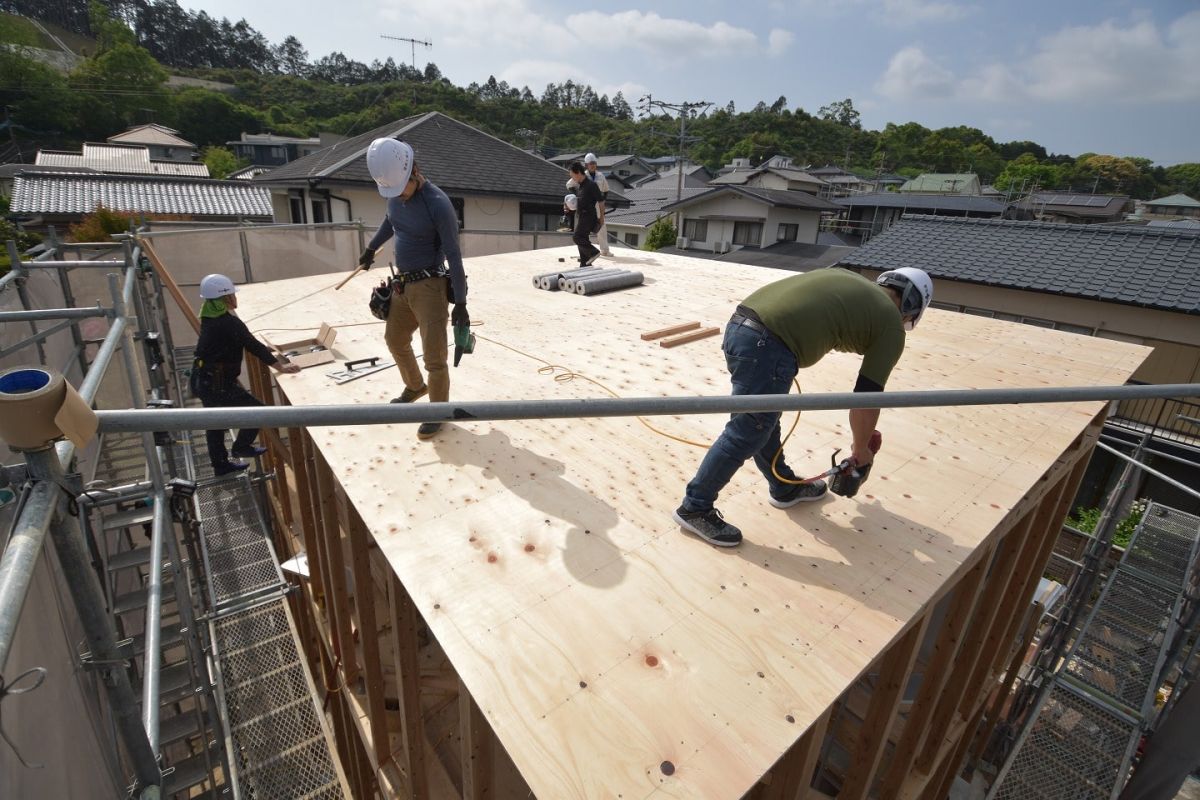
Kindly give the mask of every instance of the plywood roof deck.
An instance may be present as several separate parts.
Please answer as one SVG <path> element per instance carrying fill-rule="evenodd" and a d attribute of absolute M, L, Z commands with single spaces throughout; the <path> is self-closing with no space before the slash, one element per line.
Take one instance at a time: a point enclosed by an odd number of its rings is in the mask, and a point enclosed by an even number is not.
<path fill-rule="evenodd" d="M 723 552 L 681 532 L 670 517 L 704 452 L 653 433 L 635 418 L 455 423 L 430 442 L 416 440 L 414 426 L 313 428 L 311 435 L 529 786 L 538 797 L 740 797 L 971 562 L 974 553 L 1011 520 L 1010 513 L 1104 406 L 1100 402 L 1065 405 L 884 410 L 880 425 L 885 443 L 871 479 L 856 499 L 833 498 L 783 511 L 770 507 L 762 477 L 747 463 L 717 504 L 747 537 L 741 548 Z M 530 276 L 569 265 L 572 248 L 472 258 L 467 264 L 478 346 L 451 375 L 454 400 L 607 397 L 602 388 L 585 380 L 557 380 L 543 368 L 552 364 L 593 379 L 621 396 L 711 395 L 729 392 L 719 336 L 666 350 L 638 334 L 688 320 L 722 326 L 740 298 L 786 272 L 636 251 L 612 261 L 647 274 L 646 286 L 592 298 L 532 289 Z M 1142 363 L 1144 347 L 933 310 L 911 336 L 889 390 L 1120 384 Z M 252 330 L 316 327 L 322 320 L 340 326 L 335 352 L 340 359 L 387 356 L 381 323 L 372 322 L 365 307 L 371 274 L 334 293 L 330 275 L 243 286 L 239 311 Z M 293 405 L 387 401 L 402 389 L 397 371 L 385 371 L 336 388 L 319 367 L 277 378 Z M 846 413 L 806 412 L 786 450 L 790 464 L 802 475 L 824 470 L 834 447 L 848 447 Z M 799 375 L 804 392 L 849 391 L 861 358 L 835 353 Z M 651 424 L 684 438 L 710 442 L 724 425 L 724 417 L 652 418 Z"/>

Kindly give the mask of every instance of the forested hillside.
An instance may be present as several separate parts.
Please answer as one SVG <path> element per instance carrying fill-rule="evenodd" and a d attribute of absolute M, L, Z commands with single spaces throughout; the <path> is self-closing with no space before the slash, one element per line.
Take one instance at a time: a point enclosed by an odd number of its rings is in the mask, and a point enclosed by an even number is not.
<path fill-rule="evenodd" d="M 0 48 L 0 103 L 7 107 L 6 135 L 0 138 L 0 160 L 30 160 L 38 146 L 71 146 L 103 139 L 131 124 L 152 121 L 171 126 L 202 147 L 218 147 L 247 131 L 311 137 L 323 131 L 350 135 L 413 113 L 437 109 L 511 142 L 549 154 L 575 150 L 655 156 L 675 153 L 679 121 L 663 116 L 634 116 L 637 98 L 609 97 L 569 81 L 538 88 L 510 86 L 491 77 L 465 87 L 454 86 L 431 62 L 422 71 L 389 60 L 365 64 L 337 52 L 314 59 L 294 36 L 274 45 L 243 20 L 235 22 L 184 9 L 171 0 L 0 0 L 0 10 L 45 21 L 92 44 L 74 48 L 87 58 L 70 74 L 59 73 L 18 48 Z M 865 174 L 973 171 L 1000 189 L 1056 188 L 1128 193 L 1143 199 L 1178 191 L 1200 196 L 1200 163 L 1157 168 L 1149 160 L 1126 154 L 1052 154 L 1034 141 L 998 142 L 979 129 L 961 126 L 931 130 L 915 122 L 889 123 L 880 131 L 864 130 L 851 100 L 834 100 L 814 113 L 789 106 L 784 96 L 739 111 L 732 102 L 706 110 L 688 123 L 689 157 L 714 169 L 739 156 L 756 162 L 781 153 L 802 164 L 837 164 Z M 0 41 L 29 46 L 46 46 L 32 39 L 26 19 L 0 15 Z M 195 87 L 167 88 L 169 73 L 232 83 L 230 93 Z"/>

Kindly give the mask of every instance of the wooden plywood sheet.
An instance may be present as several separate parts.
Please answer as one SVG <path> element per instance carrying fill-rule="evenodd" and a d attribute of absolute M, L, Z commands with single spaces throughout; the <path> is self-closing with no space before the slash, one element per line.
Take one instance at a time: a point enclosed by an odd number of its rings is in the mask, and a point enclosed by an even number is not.
<path fill-rule="evenodd" d="M 449 424 L 433 441 L 417 441 L 413 425 L 311 429 L 314 439 L 531 789 L 540 797 L 738 797 L 752 786 L 955 574 L 1104 405 L 1061 405 L 885 410 L 880 422 L 885 446 L 861 494 L 781 511 L 768 505 L 764 481 L 749 463 L 725 490 L 718 505 L 747 537 L 741 548 L 722 552 L 682 533 L 670 517 L 704 452 L 658 435 L 634 418 Z M 710 395 L 729 392 L 719 336 L 665 350 L 639 334 L 686 321 L 722 326 L 741 297 L 786 273 L 668 255 L 635 253 L 612 260 L 646 274 L 645 286 L 592 298 L 535 290 L 529 277 L 557 268 L 570 251 L 560 249 L 469 259 L 470 305 L 479 345 L 451 375 L 453 399 L 498 399 L 607 397 L 604 388 L 587 380 L 555 380 L 552 373 L 576 372 L 623 396 Z M 1122 383 L 1145 358 L 1144 347 L 932 310 L 911 337 L 889 389 L 945 389 Z M 240 310 L 252 330 L 338 326 L 337 359 L 386 356 L 382 326 L 367 315 L 368 275 L 334 293 L 335 276 L 322 276 L 243 287 Z M 278 378 L 292 404 L 383 402 L 401 392 L 399 374 L 391 369 L 338 387 L 316 369 Z M 801 475 L 827 468 L 832 448 L 849 446 L 846 412 L 806 412 L 786 452 Z M 849 391 L 860 357 L 834 353 L 799 376 L 805 392 Z M 720 416 L 651 419 L 653 425 L 676 436 L 709 442 L 725 423 Z"/>

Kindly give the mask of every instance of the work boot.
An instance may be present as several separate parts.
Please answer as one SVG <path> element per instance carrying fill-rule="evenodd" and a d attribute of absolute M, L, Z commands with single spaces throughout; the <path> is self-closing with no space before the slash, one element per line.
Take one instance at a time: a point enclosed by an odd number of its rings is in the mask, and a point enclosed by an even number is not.
<path fill-rule="evenodd" d="M 245 447 L 233 447 L 230 451 L 231 455 L 240 458 L 256 458 L 266 453 L 268 448 L 264 446 L 258 446 L 253 444 Z"/>
<path fill-rule="evenodd" d="M 417 435 L 418 439 L 430 439 L 439 432 L 442 427 L 443 423 L 439 422 L 426 422 L 420 424 L 418 428 Z"/>
<path fill-rule="evenodd" d="M 406 387 L 400 396 L 392 399 L 390 403 L 410 403 L 429 393 L 427 385 L 423 385 L 417 389 L 410 389 Z"/>
<path fill-rule="evenodd" d="M 596 260 L 600 257 L 601 254 L 598 250 L 596 253 L 589 257 L 584 261 L 583 266 L 590 266 L 594 264 Z"/>
<path fill-rule="evenodd" d="M 241 462 L 234 462 L 231 461 L 213 465 L 214 475 L 219 477 L 243 471 L 247 469 L 249 464 Z"/>
<path fill-rule="evenodd" d="M 681 505 L 672 515 L 675 522 L 683 528 L 715 546 L 722 547 L 734 547 L 742 542 L 742 534 L 738 528 L 724 521 L 720 512 L 714 508 L 707 511 L 689 511 Z"/>
<path fill-rule="evenodd" d="M 802 502 L 809 502 L 819 500 L 829 492 L 826 482 L 822 480 L 817 480 L 812 482 L 796 484 L 790 484 L 779 494 L 771 493 L 768 500 L 772 506 L 782 509 L 789 508 Z"/>

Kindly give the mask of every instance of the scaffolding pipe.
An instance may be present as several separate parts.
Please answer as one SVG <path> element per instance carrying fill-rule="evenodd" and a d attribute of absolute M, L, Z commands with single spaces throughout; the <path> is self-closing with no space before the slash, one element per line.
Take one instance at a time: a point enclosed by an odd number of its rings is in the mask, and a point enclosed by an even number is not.
<path fill-rule="evenodd" d="M 0 312 L 0 323 L 20 321 L 56 320 L 74 320 L 109 316 L 109 310 L 96 305 L 96 307 L 45 309 Z"/>
<path fill-rule="evenodd" d="M 19 267 L 13 267 L 4 276 L 0 277 L 0 292 L 10 284 L 14 284 L 19 279 L 25 276 Z"/>
<path fill-rule="evenodd" d="M 66 328 L 71 327 L 73 332 L 77 334 L 74 328 L 75 320 L 65 320 L 57 324 L 41 330 L 35 334 L 28 337 L 7 348 L 0 349 L 0 358 L 6 357 L 36 342 L 41 342 L 50 336 Z"/>
<path fill-rule="evenodd" d="M 135 234 L 116 234 L 112 237 L 117 241 L 129 238 L 149 238 L 204 233 L 258 231 L 256 230 L 271 231 L 294 229 L 320 229 L 324 228 L 354 230 L 363 228 L 362 222 L 357 220 L 322 223 L 290 223 L 276 224 L 272 223 L 204 228 L 199 229 L 191 228 L 180 230 L 140 230 Z"/>
<path fill-rule="evenodd" d="M 24 261 L 20 264 L 22 269 L 65 269 L 88 268 L 104 268 L 111 269 L 125 267 L 125 261 L 109 259 L 107 260 L 50 260 Z"/>
<path fill-rule="evenodd" d="M 1096 446 L 1138 467 L 1144 472 L 1161 480 L 1195 498 L 1200 499 L 1200 492 L 1173 478 L 1138 461 L 1134 458 L 1102 442 L 1097 442 Z"/>
<path fill-rule="evenodd" d="M 153 789 L 161 783 L 161 772 L 139 717 L 137 699 L 129 679 L 125 658 L 118 647 L 116 635 L 97 576 L 91 564 L 91 559 L 79 528 L 65 512 L 67 495 L 61 488 L 67 481 L 63 466 L 54 449 L 47 448 L 25 453 L 30 475 L 40 487 L 49 487 L 51 503 L 40 507 L 41 518 L 35 521 L 36 526 L 48 522 L 50 535 L 54 543 L 64 580 L 69 589 L 90 649 L 89 662 L 99 673 L 108 695 L 110 707 L 125 750 L 129 756 L 139 785 L 150 788 L 149 796 L 157 796 Z M 12 609 L 0 605 L 0 614 L 7 615 Z M 31 519 L 31 513 L 27 510 L 21 517 Z"/>
<path fill-rule="evenodd" d="M 269 406 L 253 408 L 205 408 L 97 411 L 100 432 L 181 431 L 250 427 L 338 426 L 430 422 L 612 417 L 834 410 L 861 408 L 899 408 L 1077 402 L 1173 396 L 1200 396 L 1200 384 L 1153 385 L 975 390 L 908 391 L 880 393 L 829 393 L 825 394 L 623 398 L 597 398 L 570 400 L 473 401 L 420 404 L 353 404 L 306 406 Z"/>
<path fill-rule="evenodd" d="M 165 536 L 167 499 L 160 491 L 154 495 L 152 521 L 145 629 L 145 653 L 142 703 L 143 713 L 143 723 L 150 748 L 154 753 L 159 750 L 160 690 L 161 658 L 163 541 Z"/>

